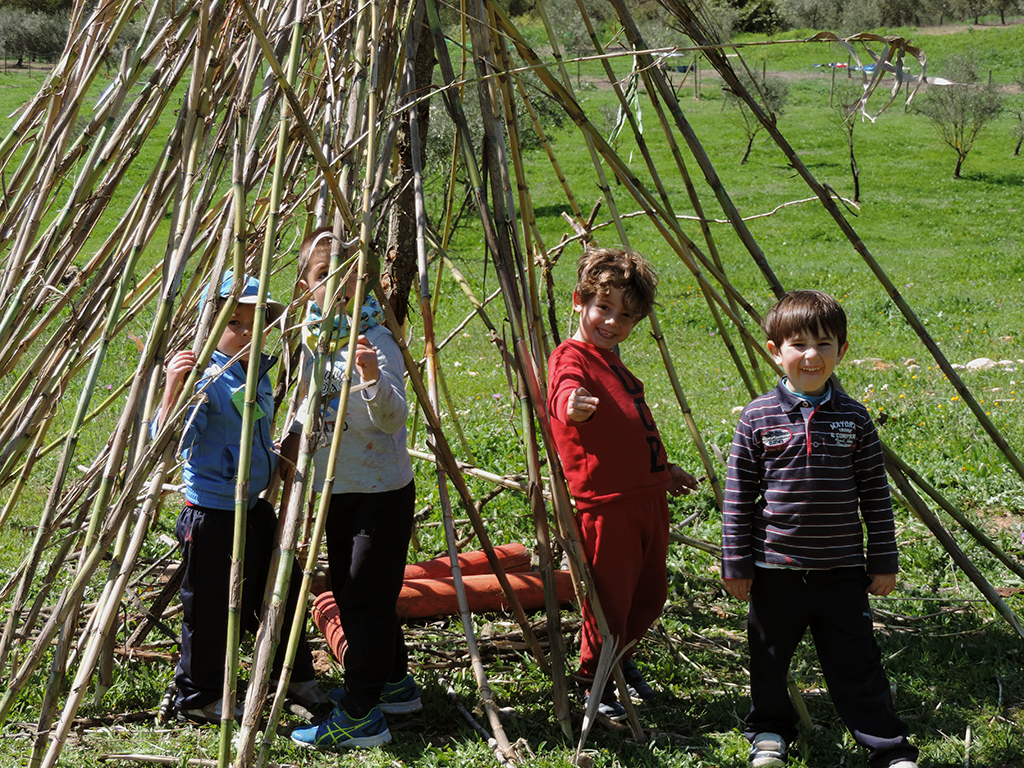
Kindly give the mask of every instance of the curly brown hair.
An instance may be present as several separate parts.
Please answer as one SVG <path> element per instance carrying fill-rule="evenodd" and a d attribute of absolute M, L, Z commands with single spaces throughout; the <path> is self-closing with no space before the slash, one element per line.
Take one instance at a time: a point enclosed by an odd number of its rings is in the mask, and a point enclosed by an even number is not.
<path fill-rule="evenodd" d="M 608 292 L 610 288 L 619 288 L 623 293 L 623 306 L 640 321 L 651 312 L 654 306 L 658 282 L 658 276 L 649 262 L 638 253 L 618 248 L 587 249 L 578 261 L 578 273 L 575 291 L 582 303 L 587 303 L 594 297 Z"/>

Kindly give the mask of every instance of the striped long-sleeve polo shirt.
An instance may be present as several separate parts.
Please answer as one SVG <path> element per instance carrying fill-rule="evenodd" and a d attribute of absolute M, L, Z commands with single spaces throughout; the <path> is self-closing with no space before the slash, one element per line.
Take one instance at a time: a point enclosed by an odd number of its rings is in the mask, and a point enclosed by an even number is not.
<path fill-rule="evenodd" d="M 755 563 L 803 569 L 823 569 L 866 564 L 869 574 L 897 573 L 897 553 L 892 509 L 879 438 L 865 406 L 833 388 L 817 407 L 791 393 L 782 382 L 772 391 L 752 401 L 741 413 L 731 450 L 724 501 L 722 536 L 722 571 L 724 578 L 753 578 Z M 867 533 L 867 555 L 865 564 L 864 529 Z"/>

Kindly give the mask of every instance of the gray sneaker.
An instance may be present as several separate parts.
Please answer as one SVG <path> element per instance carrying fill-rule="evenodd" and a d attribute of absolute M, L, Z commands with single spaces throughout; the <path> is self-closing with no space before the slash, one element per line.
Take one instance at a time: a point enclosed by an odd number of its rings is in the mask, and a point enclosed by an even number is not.
<path fill-rule="evenodd" d="M 222 719 L 222 699 L 219 699 L 201 708 L 191 709 L 176 709 L 177 720 L 197 724 L 220 724 Z M 239 722 L 243 715 L 243 709 L 241 703 L 236 703 L 234 714 L 234 719 Z"/>
<path fill-rule="evenodd" d="M 325 707 L 333 707 L 333 703 L 329 698 L 320 688 L 318 682 L 314 679 L 305 681 L 291 681 L 288 687 L 288 697 L 293 701 L 306 709 L 314 712 Z"/>
<path fill-rule="evenodd" d="M 777 733 L 762 732 L 756 735 L 752 743 L 749 758 L 752 768 L 780 768 L 786 765 L 786 743 Z"/>
<path fill-rule="evenodd" d="M 613 689 L 607 689 L 599 702 L 597 712 L 610 720 L 617 722 L 624 721 L 627 717 L 627 713 L 624 707 L 618 700 Z M 591 696 L 591 692 L 587 691 L 584 698 L 584 706 L 585 710 Z"/>

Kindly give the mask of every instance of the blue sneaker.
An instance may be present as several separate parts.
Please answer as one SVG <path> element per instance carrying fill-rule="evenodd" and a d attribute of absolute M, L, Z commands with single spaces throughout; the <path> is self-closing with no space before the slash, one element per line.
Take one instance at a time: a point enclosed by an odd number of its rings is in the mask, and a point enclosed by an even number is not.
<path fill-rule="evenodd" d="M 355 748 L 371 748 L 391 741 L 391 735 L 383 715 L 379 707 L 374 707 L 364 718 L 354 719 L 343 708 L 335 707 L 330 717 L 316 725 L 305 728 L 295 729 L 291 734 L 292 741 L 302 746 L 324 749 Z"/>
<path fill-rule="evenodd" d="M 416 683 L 411 673 L 398 682 L 387 682 L 383 688 L 379 702 L 379 707 L 382 712 L 390 714 L 409 714 L 419 711 L 423 708 Z M 335 704 L 340 706 L 345 697 L 346 692 L 345 688 L 336 688 L 329 691 L 328 698 Z"/>
<path fill-rule="evenodd" d="M 411 673 L 398 682 L 387 682 L 383 689 L 379 706 L 383 712 L 397 714 L 408 714 L 422 710 L 423 706 L 419 694 L 418 687 Z"/>

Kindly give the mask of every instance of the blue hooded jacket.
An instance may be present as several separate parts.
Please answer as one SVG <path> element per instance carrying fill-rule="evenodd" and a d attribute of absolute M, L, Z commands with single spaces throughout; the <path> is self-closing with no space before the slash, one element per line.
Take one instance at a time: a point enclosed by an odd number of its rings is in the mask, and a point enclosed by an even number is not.
<path fill-rule="evenodd" d="M 181 443 L 185 463 L 182 474 L 186 500 L 193 505 L 216 509 L 233 510 L 239 465 L 240 442 L 246 371 L 238 361 L 225 370 L 223 366 L 231 359 L 216 349 L 197 387 L 205 396 L 203 403 L 187 409 L 186 424 Z M 274 412 L 273 388 L 268 374 L 278 358 L 262 355 L 260 361 L 257 404 L 263 415 L 258 412 L 254 428 L 249 481 L 248 508 L 252 508 L 261 492 L 267 487 L 278 458 L 271 435 L 271 422 Z"/>

